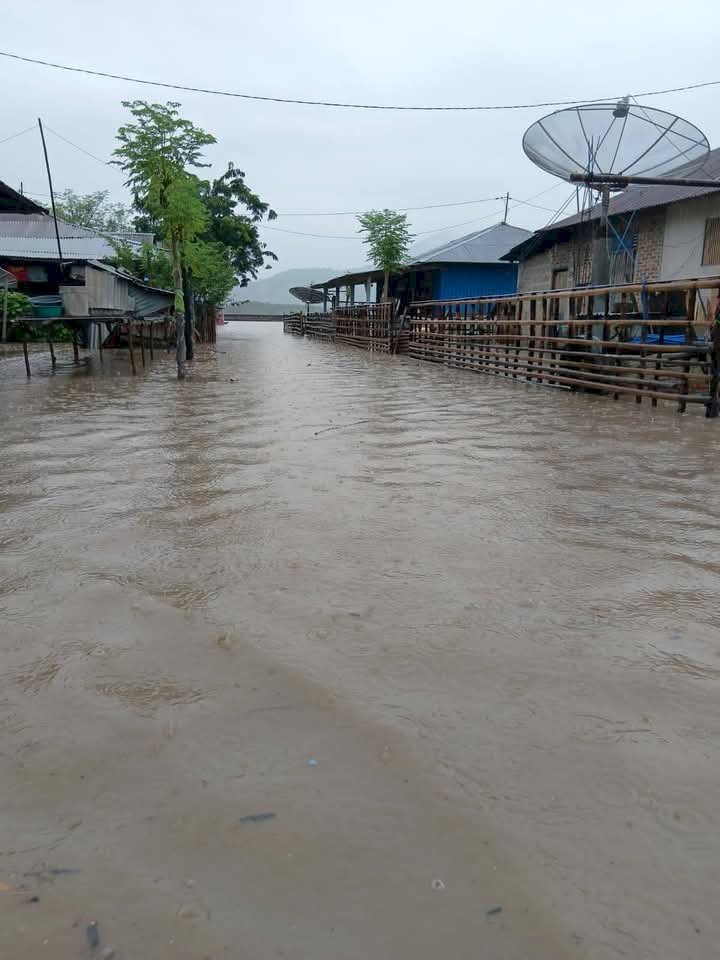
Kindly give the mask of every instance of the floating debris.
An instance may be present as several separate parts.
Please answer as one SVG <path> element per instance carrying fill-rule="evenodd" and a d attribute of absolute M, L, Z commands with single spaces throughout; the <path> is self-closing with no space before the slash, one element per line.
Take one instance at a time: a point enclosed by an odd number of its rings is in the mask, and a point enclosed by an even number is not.
<path fill-rule="evenodd" d="M 99 946 L 100 940 L 99 930 L 97 922 L 93 921 L 86 927 L 86 939 L 91 950 L 95 950 Z"/>
<path fill-rule="evenodd" d="M 242 824 L 251 823 L 258 823 L 268 821 L 274 819 L 277 815 L 273 812 L 262 812 L 260 813 L 247 815 L 240 817 L 238 822 Z"/>
<path fill-rule="evenodd" d="M 183 905 L 178 911 L 177 914 L 178 918 L 189 921 L 193 921 L 205 919 L 209 919 L 209 911 L 200 905 L 191 903 Z"/>

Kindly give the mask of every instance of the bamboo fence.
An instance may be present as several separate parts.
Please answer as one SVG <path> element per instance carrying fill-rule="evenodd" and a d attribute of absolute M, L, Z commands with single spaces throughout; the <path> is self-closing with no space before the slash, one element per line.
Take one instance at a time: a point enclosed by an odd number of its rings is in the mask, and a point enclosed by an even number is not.
<path fill-rule="evenodd" d="M 711 416 L 718 402 L 719 338 L 714 321 L 720 277 L 692 281 L 570 289 L 518 295 L 494 299 L 418 302 L 409 307 L 409 355 L 414 358 L 512 379 L 612 395 L 616 400 L 622 395 L 632 395 L 639 404 L 646 398 L 655 406 L 659 400 L 675 401 L 682 412 L 688 403 L 705 404 Z"/>

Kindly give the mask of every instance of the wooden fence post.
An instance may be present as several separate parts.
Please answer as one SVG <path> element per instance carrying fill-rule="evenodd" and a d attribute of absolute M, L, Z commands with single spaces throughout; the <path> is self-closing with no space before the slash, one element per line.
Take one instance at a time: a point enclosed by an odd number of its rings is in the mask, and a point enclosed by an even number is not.
<path fill-rule="evenodd" d="M 133 345 L 132 324 L 131 320 L 128 318 L 128 345 L 132 372 L 134 376 L 136 373 L 136 367 L 134 351 Z"/>
<path fill-rule="evenodd" d="M 31 376 L 31 372 L 28 353 L 27 340 L 23 338 L 23 351 L 27 377 L 30 378 Z"/>
<path fill-rule="evenodd" d="M 711 340 L 710 371 L 710 385 L 709 400 L 706 409 L 706 416 L 709 418 L 717 418 L 720 414 L 720 316 L 713 317 Z"/>
<path fill-rule="evenodd" d="M 683 366 L 683 371 L 685 375 L 684 384 L 684 393 L 689 395 L 690 383 L 689 377 L 691 370 L 691 356 L 690 349 L 693 344 L 695 337 L 693 325 L 695 316 L 698 292 L 696 289 L 691 289 L 686 296 L 686 311 L 687 315 L 686 342 L 688 349 L 687 359 Z M 686 408 L 686 401 L 680 401 L 678 405 L 678 412 L 685 412 Z"/>

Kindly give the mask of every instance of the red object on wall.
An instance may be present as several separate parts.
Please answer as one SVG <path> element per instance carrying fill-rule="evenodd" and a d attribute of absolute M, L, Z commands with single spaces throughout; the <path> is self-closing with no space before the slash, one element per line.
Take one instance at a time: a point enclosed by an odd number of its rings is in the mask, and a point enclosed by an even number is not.
<path fill-rule="evenodd" d="M 17 280 L 22 282 L 27 281 L 27 270 L 25 266 L 19 265 L 7 265 L 6 270 L 12 274 Z"/>

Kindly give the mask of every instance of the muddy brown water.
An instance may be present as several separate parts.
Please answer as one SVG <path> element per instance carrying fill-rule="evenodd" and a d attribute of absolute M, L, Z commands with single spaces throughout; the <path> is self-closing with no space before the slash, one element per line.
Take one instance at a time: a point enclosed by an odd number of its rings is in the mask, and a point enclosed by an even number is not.
<path fill-rule="evenodd" d="M 91 957 L 85 929 L 91 921 L 119 960 L 175 957 L 322 960 L 564 960 L 568 958 L 711 958 L 720 939 L 720 589 L 720 433 L 698 416 L 567 394 L 284 336 L 278 324 L 233 324 L 223 332 L 216 352 L 202 349 L 191 380 L 178 384 L 166 354 L 134 380 L 123 356 L 76 370 L 62 358 L 55 377 L 35 358 L 36 377 L 25 383 L 20 362 L 0 357 L 2 441 L 0 460 L 0 958 Z"/>

